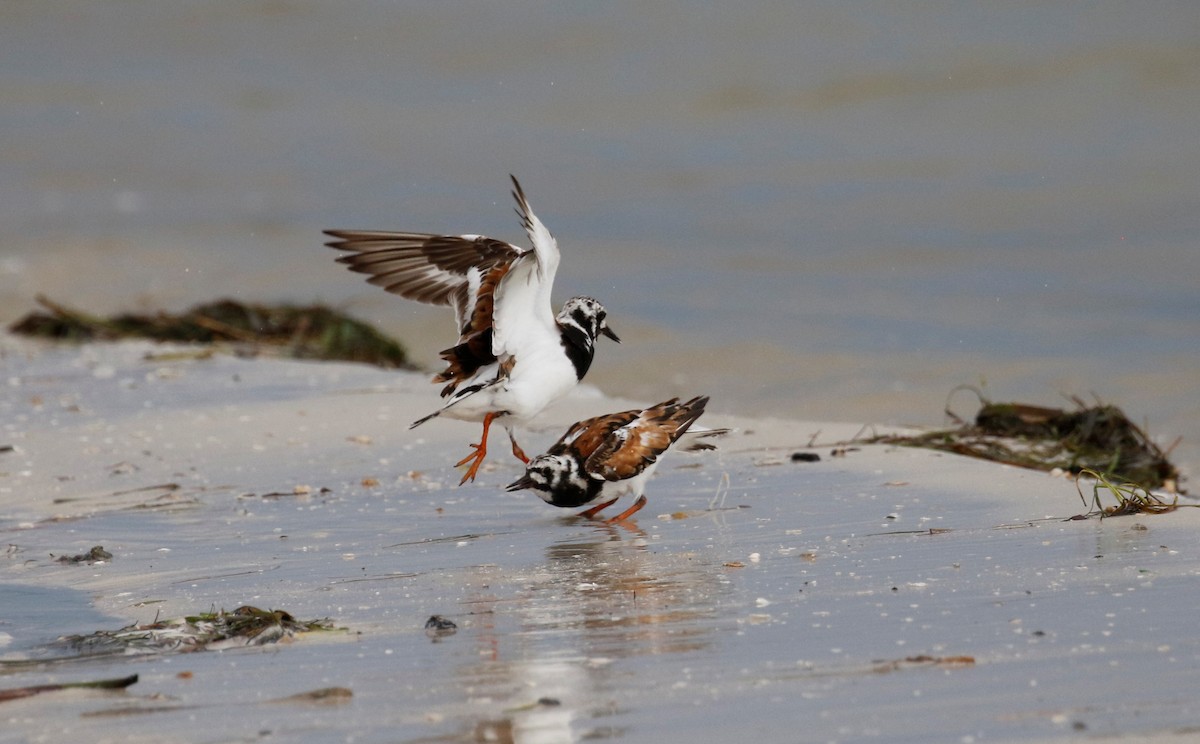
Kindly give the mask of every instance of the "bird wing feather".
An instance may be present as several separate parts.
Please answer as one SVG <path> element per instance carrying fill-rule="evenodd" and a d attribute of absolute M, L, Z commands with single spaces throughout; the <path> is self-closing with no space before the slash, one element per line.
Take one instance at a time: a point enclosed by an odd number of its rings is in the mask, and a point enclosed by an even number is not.
<path fill-rule="evenodd" d="M 479 288 L 484 277 L 494 268 L 515 262 L 520 256 L 530 251 L 499 240 L 479 235 L 442 235 L 404 232 L 341 230 L 326 230 L 326 234 L 334 239 L 327 246 L 347 253 L 337 259 L 352 271 L 368 275 L 368 282 L 405 298 L 429 304 L 450 306 L 455 311 L 457 332 L 462 336 L 470 321 Z"/>
<path fill-rule="evenodd" d="M 585 460 L 584 470 L 593 477 L 611 481 L 624 480 L 635 476 L 654 463 L 702 414 L 709 398 L 701 396 L 683 403 L 674 398 L 639 412 L 637 416 L 615 430 L 601 442 Z"/>

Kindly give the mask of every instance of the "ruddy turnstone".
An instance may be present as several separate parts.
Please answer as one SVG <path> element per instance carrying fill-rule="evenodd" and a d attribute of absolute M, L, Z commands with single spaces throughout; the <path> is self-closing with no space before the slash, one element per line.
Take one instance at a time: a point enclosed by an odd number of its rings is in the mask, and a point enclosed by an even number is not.
<path fill-rule="evenodd" d="M 548 451 L 529 462 L 523 476 L 507 486 L 508 491 L 532 489 L 546 502 L 557 507 L 573 508 L 591 506 L 579 515 L 589 519 L 627 493 L 636 495 L 635 503 L 609 522 L 619 522 L 631 516 L 645 505 L 644 486 L 660 458 L 703 413 L 709 397 L 701 396 L 682 403 L 675 398 L 645 409 L 637 409 L 595 417 L 574 424 Z"/>
<path fill-rule="evenodd" d="M 455 236 L 405 232 L 328 230 L 324 233 L 336 239 L 326 245 L 349 253 L 336 259 L 353 271 L 370 275 L 368 282 L 406 298 L 434 305 L 449 305 L 455 312 L 458 343 L 440 353 L 448 366 L 432 380 L 445 384 L 440 395 L 448 399 L 441 409 L 412 423 L 410 429 L 440 415 L 484 424 L 480 441 L 455 467 L 468 466 L 460 484 L 473 480 L 486 454 L 490 424 L 499 418 L 509 435 L 514 456 L 528 463 L 513 434 L 513 424 L 528 421 L 583 379 L 593 360 L 596 339 L 602 334 L 619 343 L 619 337 L 607 326 L 605 307 L 590 297 L 573 297 L 554 315 L 551 305 L 551 291 L 560 256 L 555 238 L 533 212 L 517 179 L 511 176 L 517 212 L 533 246 L 532 250 L 480 235 L 468 234 Z"/>

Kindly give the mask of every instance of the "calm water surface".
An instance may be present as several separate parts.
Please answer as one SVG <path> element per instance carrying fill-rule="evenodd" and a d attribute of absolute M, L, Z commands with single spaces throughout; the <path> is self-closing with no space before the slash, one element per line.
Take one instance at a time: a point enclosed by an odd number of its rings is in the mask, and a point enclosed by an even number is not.
<path fill-rule="evenodd" d="M 352 6 L 302 1 L 6 4 L 0 19 L 0 321 L 30 310 L 38 292 L 94 310 L 176 307 L 226 294 L 248 299 L 339 302 L 408 338 L 425 361 L 445 342 L 448 318 L 379 293 L 332 264 L 317 231 L 334 226 L 482 232 L 511 240 L 521 236 L 507 196 L 507 173 L 515 172 L 566 252 L 558 293 L 590 293 L 605 301 L 627 344 L 604 351 L 591 378 L 609 392 L 649 397 L 702 390 L 728 410 L 805 417 L 937 423 L 946 394 L 958 383 L 983 384 L 992 397 L 1059 405 L 1066 393 L 1113 400 L 1167 441 L 1183 434 L 1182 459 L 1200 465 L 1200 295 L 1200 150 L 1194 128 L 1200 109 L 1200 8 L 1191 3 L 983 4 L 948 3 L 686 3 L 584 5 L 366 2 Z"/>

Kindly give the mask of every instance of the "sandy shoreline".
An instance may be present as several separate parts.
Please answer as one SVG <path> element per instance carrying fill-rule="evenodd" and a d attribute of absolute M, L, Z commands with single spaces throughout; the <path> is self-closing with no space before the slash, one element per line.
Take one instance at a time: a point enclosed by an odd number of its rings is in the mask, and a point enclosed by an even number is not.
<path fill-rule="evenodd" d="M 6 548 L 0 595 L 21 598 L 23 611 L 0 611 L 0 659 L 26 659 L 54 637 L 245 604 L 286 610 L 299 618 L 329 617 L 349 632 L 260 648 L 121 657 L 0 670 L 0 688 L 139 673 L 141 681 L 124 692 L 70 691 L 0 704 L 3 741 L 55 741 L 87 735 L 94 741 L 231 741 L 278 734 L 290 741 L 573 741 L 590 738 L 669 741 L 724 740 L 752 731 L 764 741 L 858 741 L 1032 741 L 1092 736 L 1181 740 L 1200 722 L 1184 692 L 1200 680 L 1200 645 L 1182 629 L 1196 612 L 1197 512 L 1064 522 L 1084 510 L 1073 483 L 1051 476 L 930 452 L 869 446 L 834 459 L 827 444 L 855 435 L 862 426 L 721 416 L 719 391 L 702 424 L 737 428 L 714 453 L 673 453 L 647 490 L 650 502 L 631 529 L 581 522 L 527 494 L 506 494 L 501 487 L 517 474 L 516 462 L 493 456 L 476 483 L 458 489 L 453 464 L 475 433 L 468 424 L 435 422 L 411 433 L 406 425 L 437 402 L 424 376 L 352 365 L 163 355 L 164 348 L 138 343 L 56 349 L 0 338 L 5 387 L 0 402 L 0 524 Z M 526 448 L 545 446 L 575 419 L 627 406 L 588 389 L 551 411 Z M 332 685 L 353 691 L 340 705 L 270 701 Z M 102 544 L 113 560 L 93 565 L 63 566 L 53 556 L 83 552 Z M 458 633 L 432 643 L 422 625 L 431 613 L 454 619 Z M 790 461 L 816 438 L 820 463 Z"/>

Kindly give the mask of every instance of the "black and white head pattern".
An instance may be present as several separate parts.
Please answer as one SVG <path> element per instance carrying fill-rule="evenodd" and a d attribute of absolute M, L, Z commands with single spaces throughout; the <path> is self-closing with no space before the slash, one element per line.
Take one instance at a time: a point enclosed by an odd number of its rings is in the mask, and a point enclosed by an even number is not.
<path fill-rule="evenodd" d="M 544 501 L 556 504 L 566 502 L 576 505 L 587 503 L 594 495 L 600 484 L 596 483 L 583 472 L 582 464 L 575 456 L 558 454 L 544 454 L 536 457 L 527 465 L 525 477 L 522 481 L 526 487 L 537 492 Z"/>
<path fill-rule="evenodd" d="M 591 364 L 595 349 L 595 343 L 599 336 L 603 335 L 619 343 L 620 339 L 607 325 L 607 311 L 601 303 L 593 298 L 580 296 L 569 299 L 557 315 L 556 320 L 561 330 L 563 347 L 575 367 L 578 379 L 583 379 Z"/>
<path fill-rule="evenodd" d="M 604 335 L 615 341 L 619 342 L 619 338 L 609 327 L 607 323 L 607 309 L 598 301 L 589 297 L 580 296 L 572 298 L 565 303 L 556 318 L 561 327 L 579 329 L 593 344 L 600 335 Z"/>

